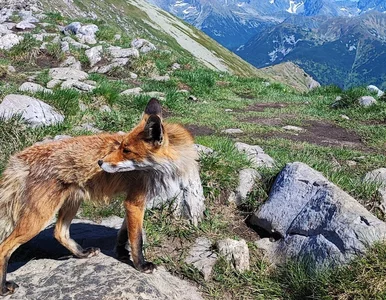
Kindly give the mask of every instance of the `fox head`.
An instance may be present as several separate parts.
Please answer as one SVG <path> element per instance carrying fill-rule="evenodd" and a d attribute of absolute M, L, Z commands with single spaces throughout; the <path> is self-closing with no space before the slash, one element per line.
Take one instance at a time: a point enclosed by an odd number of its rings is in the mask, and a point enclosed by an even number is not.
<path fill-rule="evenodd" d="M 164 131 L 164 127 L 162 123 L 162 109 L 158 99 L 152 98 L 147 105 L 142 119 L 138 125 L 129 133 L 125 135 L 118 149 L 107 155 L 103 159 L 98 161 L 99 166 L 105 171 L 110 173 L 123 172 L 137 170 L 143 170 L 155 168 L 157 161 L 167 158 L 167 153 L 165 149 L 168 142 L 167 137 Z"/>

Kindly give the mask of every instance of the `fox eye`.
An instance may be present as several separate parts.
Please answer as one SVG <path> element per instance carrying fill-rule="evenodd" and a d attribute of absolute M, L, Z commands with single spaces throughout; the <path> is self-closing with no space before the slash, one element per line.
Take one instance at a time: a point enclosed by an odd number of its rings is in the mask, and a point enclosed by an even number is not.
<path fill-rule="evenodd" d="M 131 152 L 129 149 L 125 148 L 123 149 L 123 153 L 127 153 L 126 154 Z"/>

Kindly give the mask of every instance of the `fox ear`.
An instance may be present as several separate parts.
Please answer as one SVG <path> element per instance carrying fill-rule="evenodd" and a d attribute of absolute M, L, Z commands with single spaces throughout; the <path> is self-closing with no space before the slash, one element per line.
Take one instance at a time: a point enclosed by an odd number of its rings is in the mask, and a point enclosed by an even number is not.
<path fill-rule="evenodd" d="M 151 115 L 148 119 L 144 129 L 144 138 L 147 142 L 151 142 L 156 146 L 161 146 L 163 141 L 163 129 L 162 122 L 160 117 L 156 115 Z"/>
<path fill-rule="evenodd" d="M 162 118 L 162 108 L 159 101 L 155 98 L 151 98 L 147 105 L 145 110 L 145 114 L 150 115 L 156 115 Z"/>

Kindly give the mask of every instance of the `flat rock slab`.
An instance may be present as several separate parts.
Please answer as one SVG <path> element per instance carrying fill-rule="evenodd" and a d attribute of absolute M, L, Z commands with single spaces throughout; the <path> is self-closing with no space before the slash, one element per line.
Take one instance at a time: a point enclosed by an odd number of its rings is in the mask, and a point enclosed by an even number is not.
<path fill-rule="evenodd" d="M 367 248 L 376 242 L 386 240 L 386 224 L 375 217 L 353 198 L 328 180 L 321 174 L 303 163 L 295 162 L 286 165 L 277 178 L 272 188 L 268 199 L 259 210 L 251 217 L 250 224 L 262 228 L 269 233 L 274 232 L 282 238 L 273 243 L 268 255 L 274 263 L 280 263 L 289 259 L 305 259 L 314 261 L 316 266 L 340 265 L 347 262 L 359 254 L 364 254 Z"/>
<path fill-rule="evenodd" d="M 84 80 L 88 78 L 88 74 L 85 72 L 72 68 L 65 67 L 63 68 L 56 68 L 50 69 L 49 74 L 49 75 L 52 79 L 65 80 Z"/>
<path fill-rule="evenodd" d="M 238 142 L 235 145 L 236 149 L 240 152 L 245 154 L 255 167 L 265 167 L 270 168 L 274 167 L 275 163 L 274 159 L 264 152 L 264 151 L 260 146 L 256 145 L 249 145 L 244 143 Z"/>
<path fill-rule="evenodd" d="M 20 287 L 14 294 L 3 299 L 52 299 L 113 300 L 159 299 L 194 300 L 203 299 L 194 286 L 170 274 L 161 267 L 152 274 L 144 274 L 124 263 L 103 254 L 87 259 L 79 259 L 73 258 L 66 260 L 43 259 L 30 261 L 25 265 L 8 275 L 9 279 L 19 283 Z"/>
<path fill-rule="evenodd" d="M 4 116 L 7 120 L 16 114 L 20 114 L 32 127 L 47 126 L 63 122 L 64 120 L 64 116 L 54 110 L 54 108 L 38 99 L 23 95 L 11 94 L 6 96 L 3 100 L 0 105 L 0 116 Z"/>

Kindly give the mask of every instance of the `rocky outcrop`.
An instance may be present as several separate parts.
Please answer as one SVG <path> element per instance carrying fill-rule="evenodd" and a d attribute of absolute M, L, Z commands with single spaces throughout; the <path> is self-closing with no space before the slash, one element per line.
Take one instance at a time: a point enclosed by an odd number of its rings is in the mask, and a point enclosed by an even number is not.
<path fill-rule="evenodd" d="M 330 182 L 321 174 L 302 163 L 296 162 L 287 165 L 280 173 L 271 189 L 269 198 L 250 220 L 252 225 L 262 228 L 269 235 L 273 235 L 281 237 L 278 241 L 270 244 L 266 249 L 268 256 L 276 263 L 280 263 L 290 259 L 295 259 L 313 261 L 317 266 L 338 265 L 347 262 L 357 255 L 365 253 L 367 248 L 375 243 L 386 239 L 386 224 L 375 217 L 353 198 L 338 187 Z"/>

